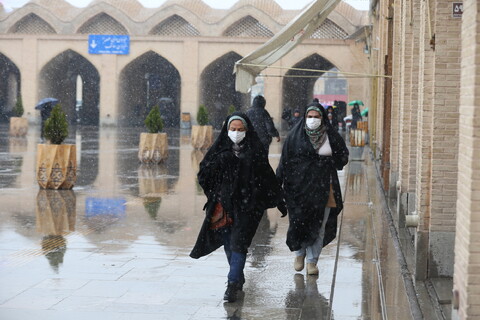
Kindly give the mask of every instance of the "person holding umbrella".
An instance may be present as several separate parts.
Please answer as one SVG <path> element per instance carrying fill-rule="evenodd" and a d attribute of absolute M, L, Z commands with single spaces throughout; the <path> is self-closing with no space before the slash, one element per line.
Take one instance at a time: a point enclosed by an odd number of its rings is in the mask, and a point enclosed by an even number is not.
<path fill-rule="evenodd" d="M 344 141 L 338 132 L 329 123 L 325 109 L 318 103 L 312 102 L 308 107 L 301 122 L 296 125 L 289 133 L 283 147 L 279 165 L 276 172 L 277 178 L 283 187 L 289 218 L 289 225 L 286 243 L 290 250 L 295 252 L 294 269 L 299 272 L 304 269 L 306 258 L 308 275 L 319 275 L 317 264 L 322 249 L 336 237 L 337 217 L 343 207 L 341 191 L 337 170 L 341 170 L 348 162 L 349 152 Z"/>
<path fill-rule="evenodd" d="M 352 119 L 351 125 L 351 129 L 356 129 L 357 127 L 357 122 L 363 120 L 360 109 L 359 105 L 363 105 L 363 102 L 360 100 L 356 100 L 349 102 L 349 105 L 353 105 L 353 108 L 351 109 Z"/>
<path fill-rule="evenodd" d="M 49 118 L 54 106 L 59 102 L 59 100 L 55 98 L 45 98 L 40 101 L 39 101 L 35 107 L 36 110 L 40 110 L 41 120 L 41 138 L 43 141 L 44 137 L 44 129 L 45 121 Z"/>

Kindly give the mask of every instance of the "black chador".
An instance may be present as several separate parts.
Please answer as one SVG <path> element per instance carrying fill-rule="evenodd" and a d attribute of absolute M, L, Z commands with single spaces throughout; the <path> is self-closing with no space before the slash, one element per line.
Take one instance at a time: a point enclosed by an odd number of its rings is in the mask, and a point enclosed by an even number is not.
<path fill-rule="evenodd" d="M 226 119 L 218 137 L 201 162 L 198 176 L 198 180 L 207 198 L 204 208 L 206 215 L 195 245 L 190 255 L 193 259 L 207 255 L 223 245 L 222 233 L 221 229 L 210 230 L 210 222 L 216 203 L 220 202 L 226 212 L 232 216 L 234 222 L 231 227 L 230 247 L 233 252 L 246 253 L 251 243 L 265 209 L 284 205 L 283 200 L 283 192 L 269 163 L 267 154 L 252 126 L 251 122 L 244 113 L 236 112 Z M 228 136 L 227 125 L 231 116 L 239 116 L 246 121 L 247 129 L 245 137 L 238 145 L 233 143 Z"/>
<path fill-rule="evenodd" d="M 343 139 L 335 129 L 330 125 L 324 108 L 319 105 L 322 116 L 322 125 L 326 126 L 325 130 L 332 150 L 332 156 L 322 156 L 315 150 L 312 142 L 306 131 L 306 122 L 305 118 L 298 122 L 291 130 L 284 144 L 279 166 L 277 170 L 277 177 L 283 186 L 289 217 L 289 227 L 287 235 L 287 244 L 291 251 L 301 250 L 302 244 L 311 245 L 318 236 L 330 191 L 330 185 L 332 186 L 336 207 L 332 208 L 326 225 L 323 247 L 336 238 L 337 218 L 343 207 L 341 192 L 337 171 L 342 169 L 348 162 L 348 150 Z"/>

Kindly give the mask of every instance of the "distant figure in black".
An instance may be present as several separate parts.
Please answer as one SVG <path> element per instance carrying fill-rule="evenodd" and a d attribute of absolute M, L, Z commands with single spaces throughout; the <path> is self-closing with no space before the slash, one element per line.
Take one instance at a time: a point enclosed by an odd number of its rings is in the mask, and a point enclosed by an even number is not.
<path fill-rule="evenodd" d="M 278 132 L 274 125 L 271 117 L 267 110 L 265 109 L 266 101 L 264 97 L 258 94 L 254 99 L 251 108 L 247 111 L 247 115 L 251 122 L 261 142 L 268 154 L 270 144 L 272 140 L 272 137 L 275 137 L 278 143 L 280 141 L 280 137 Z"/>
<path fill-rule="evenodd" d="M 353 106 L 353 108 L 351 110 L 352 116 L 351 129 L 356 129 L 357 127 L 357 123 L 358 121 L 362 121 L 363 118 L 362 118 L 360 109 L 359 104 L 355 103 Z"/>
<path fill-rule="evenodd" d="M 295 109 L 292 116 L 289 121 L 289 129 L 293 128 L 298 122 L 300 122 L 303 118 L 301 114 L 299 109 Z"/>
<path fill-rule="evenodd" d="M 333 106 L 328 106 L 326 110 L 327 111 L 327 115 L 330 123 L 335 130 L 338 130 L 339 128 L 337 115 L 335 109 L 334 110 Z"/>

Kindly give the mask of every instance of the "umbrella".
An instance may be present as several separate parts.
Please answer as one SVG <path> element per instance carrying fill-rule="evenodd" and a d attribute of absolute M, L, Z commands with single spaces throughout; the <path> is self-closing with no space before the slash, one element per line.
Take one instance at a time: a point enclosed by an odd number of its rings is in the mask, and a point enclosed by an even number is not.
<path fill-rule="evenodd" d="M 362 106 L 365 104 L 360 100 L 354 100 L 350 102 L 349 101 L 348 105 L 352 105 L 357 104 Z"/>
<path fill-rule="evenodd" d="M 369 111 L 368 107 L 366 108 L 362 111 L 361 112 L 361 116 L 368 116 L 368 111 Z"/>
<path fill-rule="evenodd" d="M 42 110 L 49 106 L 52 106 L 58 103 L 59 101 L 58 99 L 49 97 L 51 98 L 45 98 L 38 102 L 36 106 L 35 107 L 36 110 Z"/>

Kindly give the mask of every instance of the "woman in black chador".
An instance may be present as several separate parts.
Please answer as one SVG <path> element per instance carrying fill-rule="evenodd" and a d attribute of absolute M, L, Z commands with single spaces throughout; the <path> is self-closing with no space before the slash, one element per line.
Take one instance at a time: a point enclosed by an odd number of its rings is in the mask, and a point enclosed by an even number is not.
<path fill-rule="evenodd" d="M 291 251 L 295 251 L 294 267 L 297 272 L 303 270 L 306 257 L 307 263 L 307 274 L 312 275 L 318 274 L 317 262 L 322 249 L 336 237 L 337 217 L 343 208 L 341 190 L 336 170 L 341 170 L 348 162 L 349 153 L 344 141 L 338 133 L 329 123 L 324 108 L 318 103 L 313 102 L 308 107 L 303 120 L 295 125 L 290 132 L 284 144 L 279 166 L 277 170 L 277 177 L 283 186 L 289 217 L 289 227 L 287 235 L 287 244 Z"/>
<path fill-rule="evenodd" d="M 194 248 L 190 254 L 191 258 L 197 258 L 207 255 L 223 245 L 230 266 L 227 289 L 223 299 L 232 302 L 236 301 L 237 290 L 242 290 L 245 280 L 243 271 L 245 264 L 247 252 L 263 214 L 267 208 L 278 207 L 285 216 L 286 211 L 283 199 L 283 192 L 268 161 L 267 151 L 263 147 L 248 118 L 244 113 L 236 112 L 226 118 L 219 136 L 209 150 L 200 164 L 198 180 L 206 195 L 208 200 L 204 207 L 206 215 Z M 220 219 L 224 211 L 227 215 Z"/>

